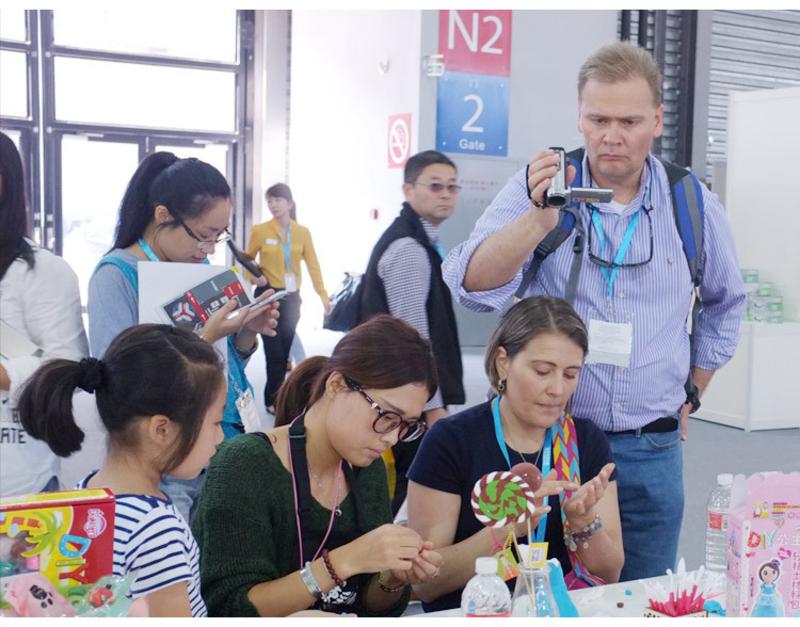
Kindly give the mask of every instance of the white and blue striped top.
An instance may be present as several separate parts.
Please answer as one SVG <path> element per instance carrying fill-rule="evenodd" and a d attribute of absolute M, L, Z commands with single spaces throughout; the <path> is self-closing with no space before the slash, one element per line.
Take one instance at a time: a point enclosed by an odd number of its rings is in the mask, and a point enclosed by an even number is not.
<path fill-rule="evenodd" d="M 599 215 L 611 251 L 617 251 L 632 216 L 641 208 L 647 184 L 652 180 L 652 217 L 654 248 L 652 262 L 638 267 L 620 269 L 613 288 L 613 300 L 609 308 L 607 285 L 599 266 L 588 259 L 588 244 L 584 250 L 574 307 L 586 324 L 592 318 L 614 323 L 631 322 L 633 327 L 633 344 L 630 367 L 623 368 L 605 364 L 586 364 L 581 372 L 579 384 L 572 400 L 572 415 L 592 420 L 602 430 L 612 432 L 639 428 L 663 416 L 676 415 L 686 396 L 684 388 L 690 365 L 690 350 L 687 323 L 694 289 L 674 219 L 666 169 L 652 155 L 648 158 L 652 168 L 644 168 L 639 192 L 620 214 L 600 204 Z M 702 186 L 705 208 L 704 237 L 705 272 L 701 289 L 704 306 L 694 333 L 697 367 L 716 371 L 732 357 L 737 346 L 746 297 L 730 228 L 718 197 Z M 500 310 L 520 285 L 523 271 L 531 265 L 533 252 L 510 282 L 489 291 L 467 292 L 462 285 L 471 256 L 484 240 L 520 218 L 529 208 L 524 167 L 506 183 L 476 224 L 469 238 L 451 251 L 442 266 L 443 277 L 456 299 L 465 307 L 475 312 Z M 576 231 L 543 263 L 525 296 L 548 295 L 564 298 L 573 258 L 573 247 Z M 631 263 L 646 259 L 649 252 L 649 228 L 644 215 L 637 228 L 625 261 Z M 589 210 L 583 204 L 580 213 L 585 232 L 590 228 Z M 583 159 L 584 186 L 589 183 L 587 161 Z M 593 254 L 598 255 L 597 237 L 593 238 Z"/>
<path fill-rule="evenodd" d="M 207 610 L 200 591 L 199 549 L 188 525 L 169 500 L 146 495 L 122 494 L 115 496 L 114 546 L 113 575 L 121 577 L 135 571 L 135 580 L 130 591 L 132 598 L 138 598 L 181 581 L 186 581 L 192 617 L 207 617 Z M 77 489 L 85 489 L 94 472 L 78 484 Z"/>

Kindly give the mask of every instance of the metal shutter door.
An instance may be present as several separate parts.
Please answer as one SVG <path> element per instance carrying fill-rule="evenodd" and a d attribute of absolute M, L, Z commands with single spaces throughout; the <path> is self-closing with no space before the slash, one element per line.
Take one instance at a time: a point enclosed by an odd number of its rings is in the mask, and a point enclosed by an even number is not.
<path fill-rule="evenodd" d="M 712 24 L 708 111 L 708 142 L 706 156 L 706 176 L 711 181 L 712 162 L 726 159 L 728 104 L 730 92 L 786 87 L 800 85 L 800 11 L 713 11 Z"/>

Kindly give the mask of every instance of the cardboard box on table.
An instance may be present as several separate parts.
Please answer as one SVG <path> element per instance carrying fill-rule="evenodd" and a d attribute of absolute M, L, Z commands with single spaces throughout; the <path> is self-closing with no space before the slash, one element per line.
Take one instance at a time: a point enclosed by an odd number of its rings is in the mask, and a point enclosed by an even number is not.
<path fill-rule="evenodd" d="M 737 475 L 733 486 L 728 521 L 727 587 L 726 610 L 728 616 L 752 616 L 765 617 L 800 616 L 800 473 L 758 473 L 746 479 L 743 475 Z"/>
<path fill-rule="evenodd" d="M 0 593 L 14 576 L 36 571 L 50 581 L 56 590 L 69 599 L 71 590 L 77 593 L 104 576 L 112 574 L 115 505 L 112 493 L 106 489 L 89 489 L 37 494 L 0 499 Z"/>

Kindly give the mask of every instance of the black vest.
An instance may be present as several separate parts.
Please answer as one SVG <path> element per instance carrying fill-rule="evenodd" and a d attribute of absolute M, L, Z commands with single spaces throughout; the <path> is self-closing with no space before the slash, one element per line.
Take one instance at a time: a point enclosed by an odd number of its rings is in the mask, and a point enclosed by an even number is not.
<path fill-rule="evenodd" d="M 463 375 L 460 346 L 450 292 L 443 280 L 441 270 L 442 258 L 430 242 L 417 213 L 405 202 L 400 214 L 380 238 L 372 251 L 367 268 L 362 280 L 363 288 L 361 298 L 360 321 L 364 321 L 377 314 L 390 313 L 382 279 L 378 276 L 378 262 L 391 243 L 400 238 L 411 237 L 425 247 L 431 266 L 431 282 L 426 307 L 432 350 L 436 362 L 439 386 L 445 405 L 460 405 L 466 403 L 462 380 Z"/>

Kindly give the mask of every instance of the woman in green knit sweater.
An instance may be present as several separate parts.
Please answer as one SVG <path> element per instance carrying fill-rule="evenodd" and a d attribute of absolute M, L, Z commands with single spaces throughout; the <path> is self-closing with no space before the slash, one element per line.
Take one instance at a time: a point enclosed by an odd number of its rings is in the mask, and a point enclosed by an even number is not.
<path fill-rule="evenodd" d="M 408 604 L 409 584 L 421 583 L 438 575 L 442 560 L 431 544 L 410 529 L 392 524 L 386 472 L 381 453 L 401 440 L 410 441 L 423 434 L 426 425 L 419 417 L 437 387 L 435 367 L 428 343 L 408 324 L 388 316 L 378 316 L 352 330 L 339 341 L 330 358 L 316 357 L 301 362 L 283 385 L 278 395 L 276 428 L 266 434 L 243 434 L 222 444 L 209 467 L 192 529 L 201 550 L 202 593 L 211 616 L 282 616 L 310 608 L 369 616 L 400 615 Z"/>

